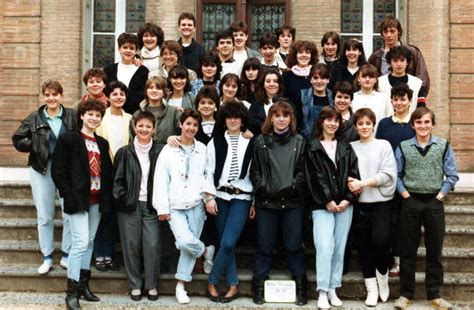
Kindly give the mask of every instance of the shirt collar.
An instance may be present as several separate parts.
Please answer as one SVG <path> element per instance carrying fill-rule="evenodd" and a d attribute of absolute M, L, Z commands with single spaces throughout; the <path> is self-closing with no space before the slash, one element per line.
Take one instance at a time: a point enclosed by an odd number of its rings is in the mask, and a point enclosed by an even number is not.
<path fill-rule="evenodd" d="M 392 117 L 393 122 L 396 123 L 409 123 L 411 115 L 410 114 L 409 112 L 405 117 L 401 119 L 397 117 L 394 114 Z"/>
<path fill-rule="evenodd" d="M 431 135 L 430 139 L 428 143 L 425 147 L 434 143 L 437 144 L 438 142 L 438 138 L 432 134 Z M 421 148 L 421 146 L 418 142 L 415 135 L 414 137 L 410 139 L 410 145 L 416 145 L 416 146 Z"/>
<path fill-rule="evenodd" d="M 47 111 L 47 107 L 45 107 L 44 111 L 43 109 L 44 116 L 45 114 L 46 119 L 52 120 L 57 118 L 61 118 L 63 113 L 63 111 L 62 106 L 59 107 L 60 109 L 59 113 L 55 116 L 50 116 Z"/>

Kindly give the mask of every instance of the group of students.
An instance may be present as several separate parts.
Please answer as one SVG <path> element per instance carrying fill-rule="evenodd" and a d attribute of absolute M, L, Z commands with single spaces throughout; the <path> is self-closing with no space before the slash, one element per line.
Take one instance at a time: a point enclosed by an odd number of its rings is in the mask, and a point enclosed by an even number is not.
<path fill-rule="evenodd" d="M 72 110 L 63 106 L 63 90 L 59 81 L 47 80 L 42 87 L 44 105 L 27 117 L 13 136 L 13 144 L 19 151 L 28 152 L 33 196 L 37 210 L 40 247 L 44 260 L 37 272 L 45 275 L 53 266 L 54 196 L 59 191 L 63 212 L 62 266 L 68 269 L 66 305 L 70 309 L 80 309 L 79 299 L 100 300 L 89 288 L 90 264 L 94 251 L 97 270 L 118 270 L 113 253 L 118 228 L 131 299 L 140 300 L 144 292 L 149 300 L 156 300 L 162 253 L 175 246 L 180 252 L 176 268 L 176 299 L 182 305 L 190 302 L 184 284 L 191 281 L 197 258 L 203 257 L 203 270 L 209 275 L 206 293 L 212 301 L 227 303 L 239 297 L 235 247 L 248 219 L 256 219 L 256 252 L 252 285 L 254 303 L 264 303 L 264 283 L 269 277 L 279 230 L 287 256 L 289 271 L 296 284 L 296 305 L 306 305 L 308 288 L 304 242 L 306 218 L 311 211 L 316 260 L 318 307 L 323 309 L 343 305 L 335 291 L 341 284 L 346 246 L 350 230 L 359 257 L 367 291 L 366 305 L 373 306 L 389 297 L 388 275 L 400 275 L 401 296 L 396 302 L 396 308 L 405 309 L 413 301 L 416 254 L 423 222 L 427 252 L 427 296 L 436 307 L 450 307 L 449 303 L 441 298 L 444 213 L 442 202 L 458 179 L 454 154 L 448 141 L 431 134 L 435 121 L 434 113 L 425 107 L 425 97 L 429 89 L 429 79 L 422 56 L 416 46 L 400 44 L 401 23 L 393 18 L 384 19 L 381 28 L 386 50 L 374 52 L 366 64 L 362 43 L 354 39 L 347 40 L 339 53 L 341 43 L 338 34 L 330 31 L 322 39 L 323 55 L 319 59 L 315 43 L 308 41 L 295 41 L 295 28 L 287 26 L 280 27 L 275 34 L 267 33 L 260 38 L 260 53 L 245 46 L 248 30 L 244 23 L 237 22 L 217 34 L 215 51 L 206 52 L 192 37 L 195 30 L 194 15 L 183 12 L 178 21 L 181 39 L 165 41 L 163 30 L 155 24 L 146 23 L 137 35 L 123 33 L 117 38 L 121 61 L 101 69 L 88 69 L 83 78 L 88 92 Z M 224 275 L 228 289 L 222 295 L 217 288 Z"/>

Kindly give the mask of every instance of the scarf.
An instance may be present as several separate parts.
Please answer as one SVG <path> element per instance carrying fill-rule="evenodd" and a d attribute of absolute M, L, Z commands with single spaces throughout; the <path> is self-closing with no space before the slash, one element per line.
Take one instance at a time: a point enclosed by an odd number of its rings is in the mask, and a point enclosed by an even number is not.
<path fill-rule="evenodd" d="M 292 67 L 291 70 L 295 75 L 304 77 L 308 77 L 310 73 L 311 68 L 312 66 L 310 65 L 306 67 L 303 67 L 303 68 L 296 65 Z"/>

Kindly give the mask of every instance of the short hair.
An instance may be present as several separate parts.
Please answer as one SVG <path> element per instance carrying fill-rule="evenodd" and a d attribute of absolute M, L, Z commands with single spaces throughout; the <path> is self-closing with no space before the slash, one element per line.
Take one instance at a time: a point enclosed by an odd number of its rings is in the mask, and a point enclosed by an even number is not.
<path fill-rule="evenodd" d="M 225 29 L 216 33 L 215 41 L 215 45 L 218 46 L 219 41 L 222 39 L 231 39 L 233 44 L 234 44 L 234 39 L 232 31 L 229 29 Z"/>
<path fill-rule="evenodd" d="M 353 87 L 350 82 L 345 81 L 341 82 L 337 82 L 334 87 L 333 92 L 334 99 L 338 91 L 339 92 L 342 94 L 346 94 L 350 96 L 351 102 L 353 99 L 354 95 L 354 91 Z"/>
<path fill-rule="evenodd" d="M 149 77 L 145 85 L 144 94 L 145 99 L 148 100 L 147 92 L 148 88 L 152 85 L 154 85 L 160 89 L 164 91 L 164 97 L 166 94 L 167 85 L 167 81 L 164 77 L 158 76 L 153 76 Z"/>
<path fill-rule="evenodd" d="M 83 81 L 86 86 L 87 86 L 88 80 L 93 77 L 100 78 L 105 83 L 103 84 L 107 84 L 107 76 L 105 72 L 102 69 L 98 68 L 89 68 L 85 73 L 83 77 Z"/>
<path fill-rule="evenodd" d="M 271 121 L 272 117 L 276 114 L 281 113 L 286 116 L 289 115 L 290 117 L 290 122 L 289 127 L 291 135 L 295 135 L 297 131 L 296 128 L 296 120 L 292 106 L 286 101 L 282 100 L 277 100 L 279 101 L 274 102 L 270 108 L 267 116 L 263 124 L 261 129 L 263 134 L 268 134 L 273 130 L 273 125 Z"/>
<path fill-rule="evenodd" d="M 226 128 L 225 124 L 225 120 L 229 118 L 240 118 L 242 123 L 241 131 L 246 131 L 250 124 L 250 117 L 247 109 L 243 103 L 237 100 L 233 100 L 228 102 L 221 106 L 217 113 L 217 117 L 215 126 L 216 130 L 216 133 L 221 134 L 225 132 Z"/>
<path fill-rule="evenodd" d="M 187 12 L 184 12 L 180 14 L 178 18 L 178 26 L 179 26 L 182 20 L 187 19 L 192 20 L 195 27 L 196 23 L 196 21 L 195 16 L 191 13 Z"/>
<path fill-rule="evenodd" d="M 361 53 L 361 54 L 358 58 L 358 65 L 359 67 L 366 63 L 366 59 L 364 50 L 362 42 L 357 39 L 353 38 L 350 39 L 344 42 L 343 48 L 341 54 L 341 58 L 344 66 L 347 66 L 348 62 L 347 57 L 345 54 L 347 50 L 354 49 L 358 49 Z"/>
<path fill-rule="evenodd" d="M 208 51 L 201 55 L 199 58 L 198 66 L 196 71 L 198 78 L 203 78 L 202 66 L 204 66 L 215 65 L 217 69 L 216 71 L 216 75 L 214 77 L 214 81 L 215 83 L 219 79 L 220 73 L 222 70 L 222 65 L 219 57 L 215 53 Z"/>
<path fill-rule="evenodd" d="M 432 124 L 435 125 L 436 123 L 435 119 L 435 115 L 433 111 L 425 107 L 420 107 L 416 109 L 415 109 L 411 115 L 410 122 L 411 125 L 414 126 L 415 121 L 422 118 L 424 115 L 428 114 L 431 116 Z"/>
<path fill-rule="evenodd" d="M 412 60 L 412 54 L 408 48 L 404 46 L 396 46 L 391 48 L 390 49 L 386 55 L 386 60 L 389 65 L 390 65 L 392 60 L 405 59 L 406 59 L 408 65 Z"/>
<path fill-rule="evenodd" d="M 208 99 L 212 100 L 215 104 L 217 109 L 219 109 L 220 104 L 220 100 L 219 96 L 215 87 L 209 86 L 203 86 L 199 91 L 196 97 L 195 102 L 195 109 L 198 110 L 199 104 L 199 102 L 203 99 Z"/>
<path fill-rule="evenodd" d="M 190 117 L 193 118 L 198 121 L 199 125 L 201 122 L 202 118 L 199 112 L 195 110 L 190 108 L 185 108 L 180 117 L 180 124 L 183 124 L 186 120 L 186 119 Z"/>
<path fill-rule="evenodd" d="M 83 124 L 81 117 L 82 116 L 88 111 L 96 111 L 100 112 L 102 118 L 104 116 L 106 108 L 105 107 L 101 101 L 96 99 L 88 99 L 80 102 L 77 108 L 77 118 L 78 124 L 80 129 L 81 128 Z"/>
<path fill-rule="evenodd" d="M 403 28 L 402 30 L 401 22 L 396 18 L 392 16 L 388 16 L 384 18 L 385 19 L 381 22 L 380 29 L 380 33 L 383 38 L 383 32 L 387 30 L 389 28 L 395 28 L 398 30 L 399 34 L 398 40 L 399 38 L 399 41 L 403 33 Z"/>
<path fill-rule="evenodd" d="M 374 112 L 369 108 L 362 108 L 358 110 L 353 114 L 354 119 L 353 120 L 354 127 L 355 125 L 356 127 L 357 122 L 364 117 L 367 117 L 372 121 L 374 128 L 376 124 L 376 117 Z"/>
<path fill-rule="evenodd" d="M 231 24 L 230 29 L 233 32 L 237 32 L 241 31 L 248 35 L 248 26 L 245 22 L 241 21 L 236 21 Z"/>
<path fill-rule="evenodd" d="M 286 61 L 289 68 L 290 68 L 297 64 L 296 54 L 299 52 L 308 50 L 311 54 L 310 65 L 315 65 L 318 61 L 318 51 L 316 46 L 313 42 L 309 41 L 300 40 L 293 43 L 291 47 Z"/>
<path fill-rule="evenodd" d="M 319 75 L 320 78 L 330 79 L 330 72 L 329 68 L 326 64 L 320 63 L 315 64 L 317 65 L 312 66 L 309 76 L 310 78 L 316 75 Z"/>
<path fill-rule="evenodd" d="M 154 129 L 156 125 L 156 119 L 153 113 L 149 111 L 142 111 L 140 110 L 134 119 L 134 125 L 135 127 L 138 123 L 140 121 L 144 119 L 149 120 L 152 124 Z"/>
<path fill-rule="evenodd" d="M 185 66 L 178 64 L 174 66 L 173 66 L 168 73 L 167 82 L 168 89 L 173 90 L 171 80 L 173 78 L 185 78 L 186 80 L 186 84 L 184 88 L 184 92 L 188 92 L 191 90 L 191 86 L 189 78 L 189 72 L 188 70 Z"/>
<path fill-rule="evenodd" d="M 336 141 L 337 140 L 341 139 L 343 132 L 343 121 L 341 113 L 335 108 L 331 106 L 324 106 L 320 111 L 318 120 L 314 123 L 315 131 L 314 137 L 320 139 L 324 138 L 323 133 L 323 123 L 325 119 L 329 119 L 335 117 L 339 122 L 339 126 L 335 133 L 335 134 Z"/>
<path fill-rule="evenodd" d="M 340 37 L 338 33 L 334 31 L 329 31 L 324 34 L 321 40 L 321 47 L 324 47 L 324 44 L 328 43 L 329 39 L 333 39 L 332 40 L 337 46 L 336 55 L 338 55 L 340 54 L 341 46 L 341 41 Z M 323 50 L 323 56 L 325 53 L 323 48 Z"/>
<path fill-rule="evenodd" d="M 128 89 L 126 85 L 120 81 L 116 80 L 118 81 L 113 81 L 108 84 L 107 85 L 104 90 L 104 94 L 106 95 L 107 99 L 113 91 L 118 88 L 125 93 L 125 96 L 128 97 Z"/>
<path fill-rule="evenodd" d="M 58 80 L 50 80 L 52 79 L 44 81 L 41 87 L 42 94 L 44 95 L 47 89 L 49 89 L 53 90 L 59 94 L 63 95 L 63 88 L 61 84 Z"/>
<path fill-rule="evenodd" d="M 183 54 L 183 50 L 182 47 L 177 41 L 173 40 L 165 40 L 163 44 L 160 49 L 160 56 L 163 56 L 165 49 L 167 49 L 171 52 L 173 52 L 177 54 L 178 63 L 181 59 Z"/>
<path fill-rule="evenodd" d="M 268 100 L 265 89 L 264 88 L 265 79 L 267 75 L 274 74 L 277 76 L 279 86 L 279 90 L 275 97 L 278 97 L 282 95 L 284 90 L 284 85 L 283 80 L 278 68 L 276 67 L 267 67 L 264 71 L 261 78 L 258 83 L 257 86 L 255 93 L 255 98 L 256 96 L 257 101 L 263 104 L 268 102 Z"/>
<path fill-rule="evenodd" d="M 398 83 L 400 84 L 397 84 L 391 88 L 391 96 L 390 96 L 392 99 L 396 97 L 399 98 L 403 97 L 407 94 L 407 98 L 411 101 L 413 96 L 413 90 L 411 90 L 407 84 L 403 83 Z"/>
<path fill-rule="evenodd" d="M 358 80 L 358 77 L 363 77 L 368 76 L 376 79 L 376 81 L 374 85 L 374 90 L 378 91 L 379 90 L 378 79 L 379 74 L 378 73 L 378 69 L 374 66 L 371 64 L 365 63 L 367 64 L 362 65 L 356 73 L 356 77 L 354 78 L 353 85 L 355 90 L 360 90 L 360 84 Z"/>
<path fill-rule="evenodd" d="M 160 49 L 164 41 L 164 33 L 163 29 L 154 23 L 145 23 L 139 30 L 138 35 L 137 33 L 138 39 L 139 46 L 138 44 L 139 49 L 143 48 L 144 44 L 143 43 L 143 37 L 145 33 L 148 33 L 152 35 L 157 37 L 157 45 Z"/>
<path fill-rule="evenodd" d="M 123 45 L 127 43 L 129 43 L 135 45 L 135 49 L 138 49 L 139 43 L 138 38 L 135 34 L 129 33 L 123 32 L 125 33 L 121 33 L 117 39 L 118 46 L 119 48 Z"/>
<path fill-rule="evenodd" d="M 259 40 L 259 48 L 262 48 L 267 45 L 273 46 L 275 48 L 279 47 L 278 46 L 278 41 L 277 37 L 270 32 L 266 32 L 262 34 Z"/>
<path fill-rule="evenodd" d="M 240 93 L 241 85 L 239 77 L 236 74 L 232 73 L 226 73 L 222 78 L 219 85 L 219 91 L 222 96 L 223 94 L 223 86 L 229 83 L 234 83 L 237 85 L 237 89 L 236 98 L 240 98 Z"/>
<path fill-rule="evenodd" d="M 296 28 L 293 27 L 289 25 L 284 25 L 275 29 L 275 34 L 278 39 L 280 35 L 284 34 L 285 31 L 287 31 L 292 35 L 292 39 L 293 41 L 295 40 L 296 32 Z"/>

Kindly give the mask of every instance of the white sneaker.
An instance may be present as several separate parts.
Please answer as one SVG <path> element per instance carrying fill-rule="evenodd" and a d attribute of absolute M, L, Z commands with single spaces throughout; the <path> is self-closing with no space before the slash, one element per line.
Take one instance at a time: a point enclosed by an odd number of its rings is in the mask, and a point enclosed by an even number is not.
<path fill-rule="evenodd" d="M 38 270 L 37 270 L 39 274 L 44 275 L 46 274 L 52 269 L 53 265 L 53 260 L 51 259 L 46 259 L 48 260 L 44 260 L 42 265 L 40 266 L 39 266 Z"/>
<path fill-rule="evenodd" d="M 67 269 L 68 267 L 68 258 L 63 256 L 60 261 L 60 265 L 63 269 Z"/>
<path fill-rule="evenodd" d="M 335 307 L 341 307 L 343 304 L 341 300 L 339 298 L 336 293 L 336 290 L 333 288 L 329 290 L 327 296 L 328 294 L 328 298 L 331 305 Z"/>
<path fill-rule="evenodd" d="M 330 309 L 331 307 L 328 300 L 327 292 L 319 290 L 319 295 L 317 303 L 317 307 L 320 309 Z"/>
<path fill-rule="evenodd" d="M 215 252 L 215 248 L 213 245 L 209 245 L 211 246 L 208 246 L 206 252 L 204 256 L 205 261 L 204 259 L 203 267 L 204 271 L 206 274 L 210 274 L 212 270 L 213 264 L 213 257 Z"/>
<path fill-rule="evenodd" d="M 190 303 L 190 299 L 188 296 L 186 291 L 185 290 L 183 285 L 179 284 L 176 287 L 175 291 L 175 295 L 177 300 L 179 304 L 186 304 Z"/>

